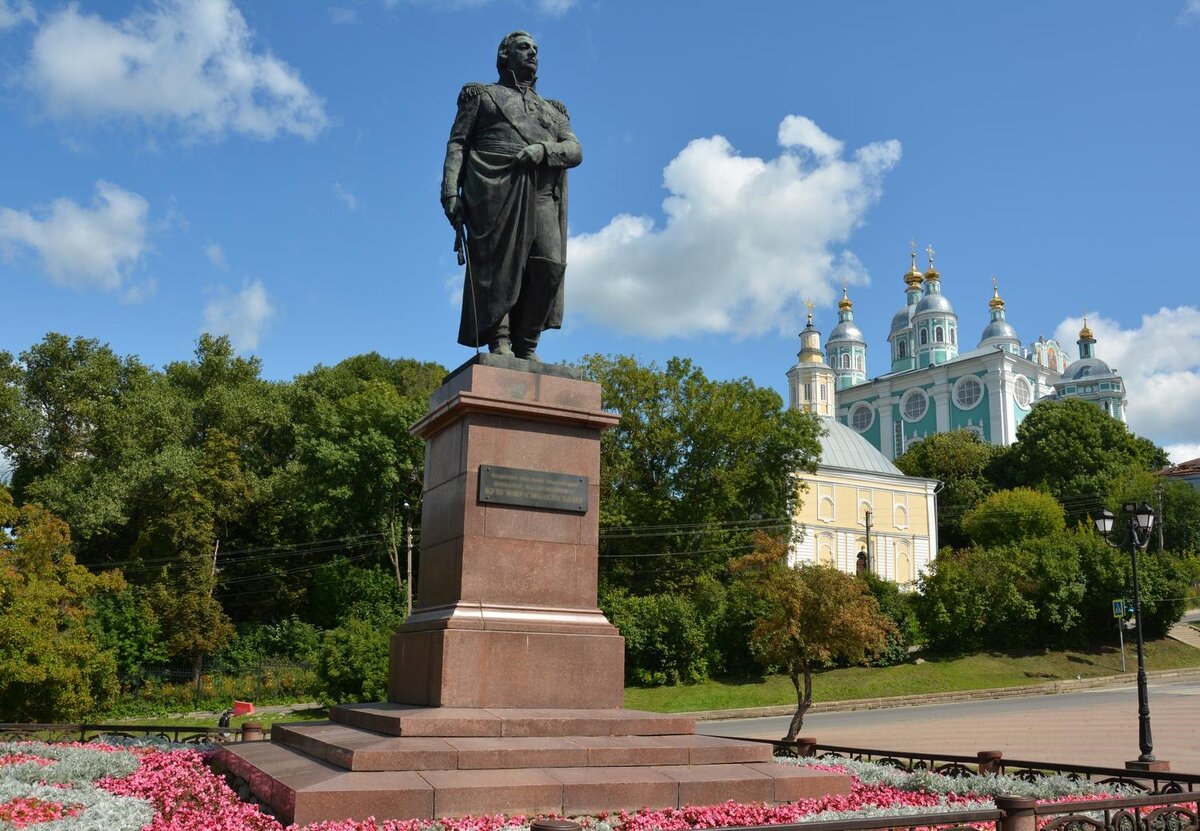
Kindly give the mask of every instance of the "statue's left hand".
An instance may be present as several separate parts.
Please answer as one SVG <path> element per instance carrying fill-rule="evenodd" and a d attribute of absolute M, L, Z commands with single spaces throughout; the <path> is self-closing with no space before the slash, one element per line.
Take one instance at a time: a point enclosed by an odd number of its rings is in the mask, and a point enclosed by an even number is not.
<path fill-rule="evenodd" d="M 545 147 L 541 144 L 530 144 L 523 148 L 514 159 L 514 164 L 520 167 L 532 167 L 542 164 L 545 158 Z"/>

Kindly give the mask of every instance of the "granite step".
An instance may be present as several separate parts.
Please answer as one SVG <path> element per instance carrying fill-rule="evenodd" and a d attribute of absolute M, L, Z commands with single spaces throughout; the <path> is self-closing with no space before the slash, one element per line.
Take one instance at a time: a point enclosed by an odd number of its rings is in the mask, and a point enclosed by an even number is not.
<path fill-rule="evenodd" d="M 594 812 L 716 804 L 732 799 L 744 802 L 784 802 L 830 794 L 849 794 L 851 785 L 850 777 L 773 762 L 735 764 L 590 767 L 543 767 L 471 770 L 350 771 L 309 756 L 297 749 L 273 742 L 247 742 L 220 748 L 216 761 L 232 774 L 245 780 L 256 797 L 274 806 L 281 822 L 302 824 L 346 819 L 435 818 L 487 813 L 580 815 Z"/>
<path fill-rule="evenodd" d="M 394 736 L 331 722 L 312 722 L 299 724 L 276 724 L 272 731 L 272 740 L 344 769 L 358 771 L 419 770 L 467 770 L 548 767 L 561 768 L 770 762 L 770 745 L 691 734 L 664 736 L 574 736 L 456 737 Z"/>
<path fill-rule="evenodd" d="M 695 718 L 624 709 L 526 709 L 429 707 L 389 703 L 336 705 L 330 709 L 330 720 L 346 725 L 397 736 L 452 737 L 541 737 L 687 734 L 695 732 Z"/>

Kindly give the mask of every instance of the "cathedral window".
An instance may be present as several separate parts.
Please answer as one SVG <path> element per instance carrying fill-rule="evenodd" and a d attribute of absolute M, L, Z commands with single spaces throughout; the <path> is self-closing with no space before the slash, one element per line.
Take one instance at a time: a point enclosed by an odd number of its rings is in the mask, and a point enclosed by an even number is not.
<path fill-rule="evenodd" d="M 925 346 L 928 342 L 928 333 L 926 329 L 921 329 L 919 336 L 920 344 Z"/>
<path fill-rule="evenodd" d="M 858 355 L 856 358 L 856 368 L 860 371 L 864 371 L 864 359 L 862 355 Z"/>
<path fill-rule="evenodd" d="M 963 410 L 973 409 L 981 400 L 983 392 L 982 385 L 976 376 L 965 376 L 958 381 L 954 389 L 954 396 L 957 406 Z"/>
<path fill-rule="evenodd" d="M 868 405 L 864 403 L 858 403 L 851 412 L 850 418 L 851 426 L 857 431 L 861 433 L 866 431 L 872 426 L 874 419 L 874 410 Z"/>
<path fill-rule="evenodd" d="M 934 341 L 940 343 L 945 341 L 943 327 L 938 326 L 935 328 Z"/>
<path fill-rule="evenodd" d="M 850 369 L 850 355 L 844 352 L 841 356 L 841 368 L 846 369 Z"/>
<path fill-rule="evenodd" d="M 900 340 L 898 343 L 898 358 L 905 358 L 907 351 L 907 344 L 905 340 Z"/>
<path fill-rule="evenodd" d="M 950 329 L 950 341 L 952 345 L 956 345 L 956 329 L 952 327 Z"/>
<path fill-rule="evenodd" d="M 904 419 L 910 422 L 915 422 L 924 417 L 928 409 L 928 397 L 922 389 L 914 389 L 906 393 L 901 402 L 901 412 Z"/>
<path fill-rule="evenodd" d="M 1028 379 L 1023 376 L 1017 376 L 1014 385 L 1014 394 L 1017 405 L 1023 409 L 1028 408 L 1032 400 L 1033 392 L 1032 387 Z"/>

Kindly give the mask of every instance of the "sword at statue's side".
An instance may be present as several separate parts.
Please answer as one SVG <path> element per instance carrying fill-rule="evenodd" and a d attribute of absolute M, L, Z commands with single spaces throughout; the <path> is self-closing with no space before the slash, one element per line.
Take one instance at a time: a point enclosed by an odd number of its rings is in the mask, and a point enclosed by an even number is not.
<path fill-rule="evenodd" d="M 472 311 L 475 331 L 476 354 L 480 353 L 478 318 L 475 293 L 475 286 L 471 270 L 465 232 L 465 221 L 461 220 L 455 224 L 455 237 L 454 250 L 457 256 L 458 265 L 466 267 L 466 283 L 470 290 Z"/>

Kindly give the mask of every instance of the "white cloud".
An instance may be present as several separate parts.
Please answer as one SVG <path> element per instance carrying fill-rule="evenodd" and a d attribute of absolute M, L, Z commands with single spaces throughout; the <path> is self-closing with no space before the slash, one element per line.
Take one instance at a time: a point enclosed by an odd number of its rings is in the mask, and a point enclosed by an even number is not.
<path fill-rule="evenodd" d="M 1196 459 L 1200 459 L 1200 444 L 1188 444 L 1179 444 L 1169 445 L 1164 448 L 1173 464 L 1178 464 Z"/>
<path fill-rule="evenodd" d="M 1128 404 L 1127 413 L 1130 429 L 1164 447 L 1194 448 L 1200 435 L 1195 413 L 1200 412 L 1200 308 L 1184 305 L 1172 309 L 1162 308 L 1153 314 L 1143 315 L 1139 329 L 1124 329 L 1117 323 L 1098 315 L 1088 314 L 1088 323 L 1096 338 L 1096 355 L 1123 376 L 1127 390 Z M 1082 324 L 1082 318 L 1067 318 L 1057 328 L 1055 336 L 1062 344 L 1075 343 Z"/>
<path fill-rule="evenodd" d="M 79 289 L 93 287 L 112 292 L 120 288 L 146 249 L 148 202 L 141 196 L 104 181 L 95 184 L 96 193 L 89 207 L 82 206 L 68 198 L 55 199 L 48 207 L 35 213 L 0 207 L 0 251 L 11 257 L 21 250 L 30 249 L 40 257 L 44 271 L 55 283 Z"/>
<path fill-rule="evenodd" d="M 340 182 L 335 182 L 333 186 L 333 192 L 336 198 L 344 204 L 352 212 L 357 211 L 360 203 L 358 197 L 343 187 Z"/>
<path fill-rule="evenodd" d="M 231 0 L 158 0 L 151 6 L 115 23 L 80 11 L 73 3 L 46 20 L 36 35 L 24 77 L 27 86 L 42 97 L 46 112 L 57 119 L 77 116 L 93 120 L 131 120 L 176 126 L 189 138 L 218 139 L 231 132 L 266 140 L 287 132 L 311 139 L 327 125 L 323 102 L 301 81 L 297 71 L 265 51 L 256 51 L 252 32 Z"/>
<path fill-rule="evenodd" d="M 809 118 L 796 115 L 789 115 L 780 124 L 777 137 L 778 143 L 783 147 L 807 149 L 821 160 L 833 159 L 841 155 L 844 146 L 842 142 L 827 135 Z"/>
<path fill-rule="evenodd" d="M 214 265 L 223 270 L 227 270 L 227 262 L 222 247 L 218 244 L 212 243 L 205 247 L 205 255 Z"/>
<path fill-rule="evenodd" d="M 545 13 L 556 16 L 564 14 L 569 10 L 576 5 L 576 0 L 537 0 L 537 5 L 539 9 Z"/>
<path fill-rule="evenodd" d="M 455 10 L 476 8 L 489 4 L 492 0 L 408 0 L 411 4 L 430 6 L 440 10 Z M 551 16 L 561 16 L 577 5 L 578 0 L 534 0 L 533 5 L 541 12 Z M 383 0 L 384 7 L 390 9 L 395 8 L 400 0 Z"/>
<path fill-rule="evenodd" d="M 1180 24 L 1185 24 L 1200 19 L 1200 0 L 1187 0 L 1177 19 Z"/>
<path fill-rule="evenodd" d="M 240 351 L 253 350 L 257 348 L 263 332 L 277 312 L 261 281 L 257 280 L 245 286 L 239 293 L 231 295 L 224 291 L 206 305 L 204 310 L 205 330 L 216 335 L 228 335 L 236 349 Z"/>
<path fill-rule="evenodd" d="M 0 0 L 0 32 L 18 25 L 24 22 L 36 22 L 36 13 L 29 0 Z"/>
<path fill-rule="evenodd" d="M 882 193 L 882 177 L 900 160 L 901 145 L 895 140 L 869 144 L 843 159 L 842 145 L 804 117 L 790 116 L 781 123 L 777 137 L 785 150 L 772 160 L 740 156 L 723 136 L 692 140 L 664 169 L 666 225 L 658 226 L 651 217 L 620 214 L 598 232 L 572 237 L 568 247 L 569 307 L 613 328 L 659 337 L 732 333 L 739 337 L 795 326 L 799 301 L 810 295 L 818 301 L 830 301 L 843 277 L 858 284 L 867 281 L 860 261 L 842 248 Z"/>
<path fill-rule="evenodd" d="M 331 6 L 327 8 L 332 23 L 336 25 L 344 25 L 353 24 L 358 22 L 358 18 L 356 10 L 352 8 Z"/>

